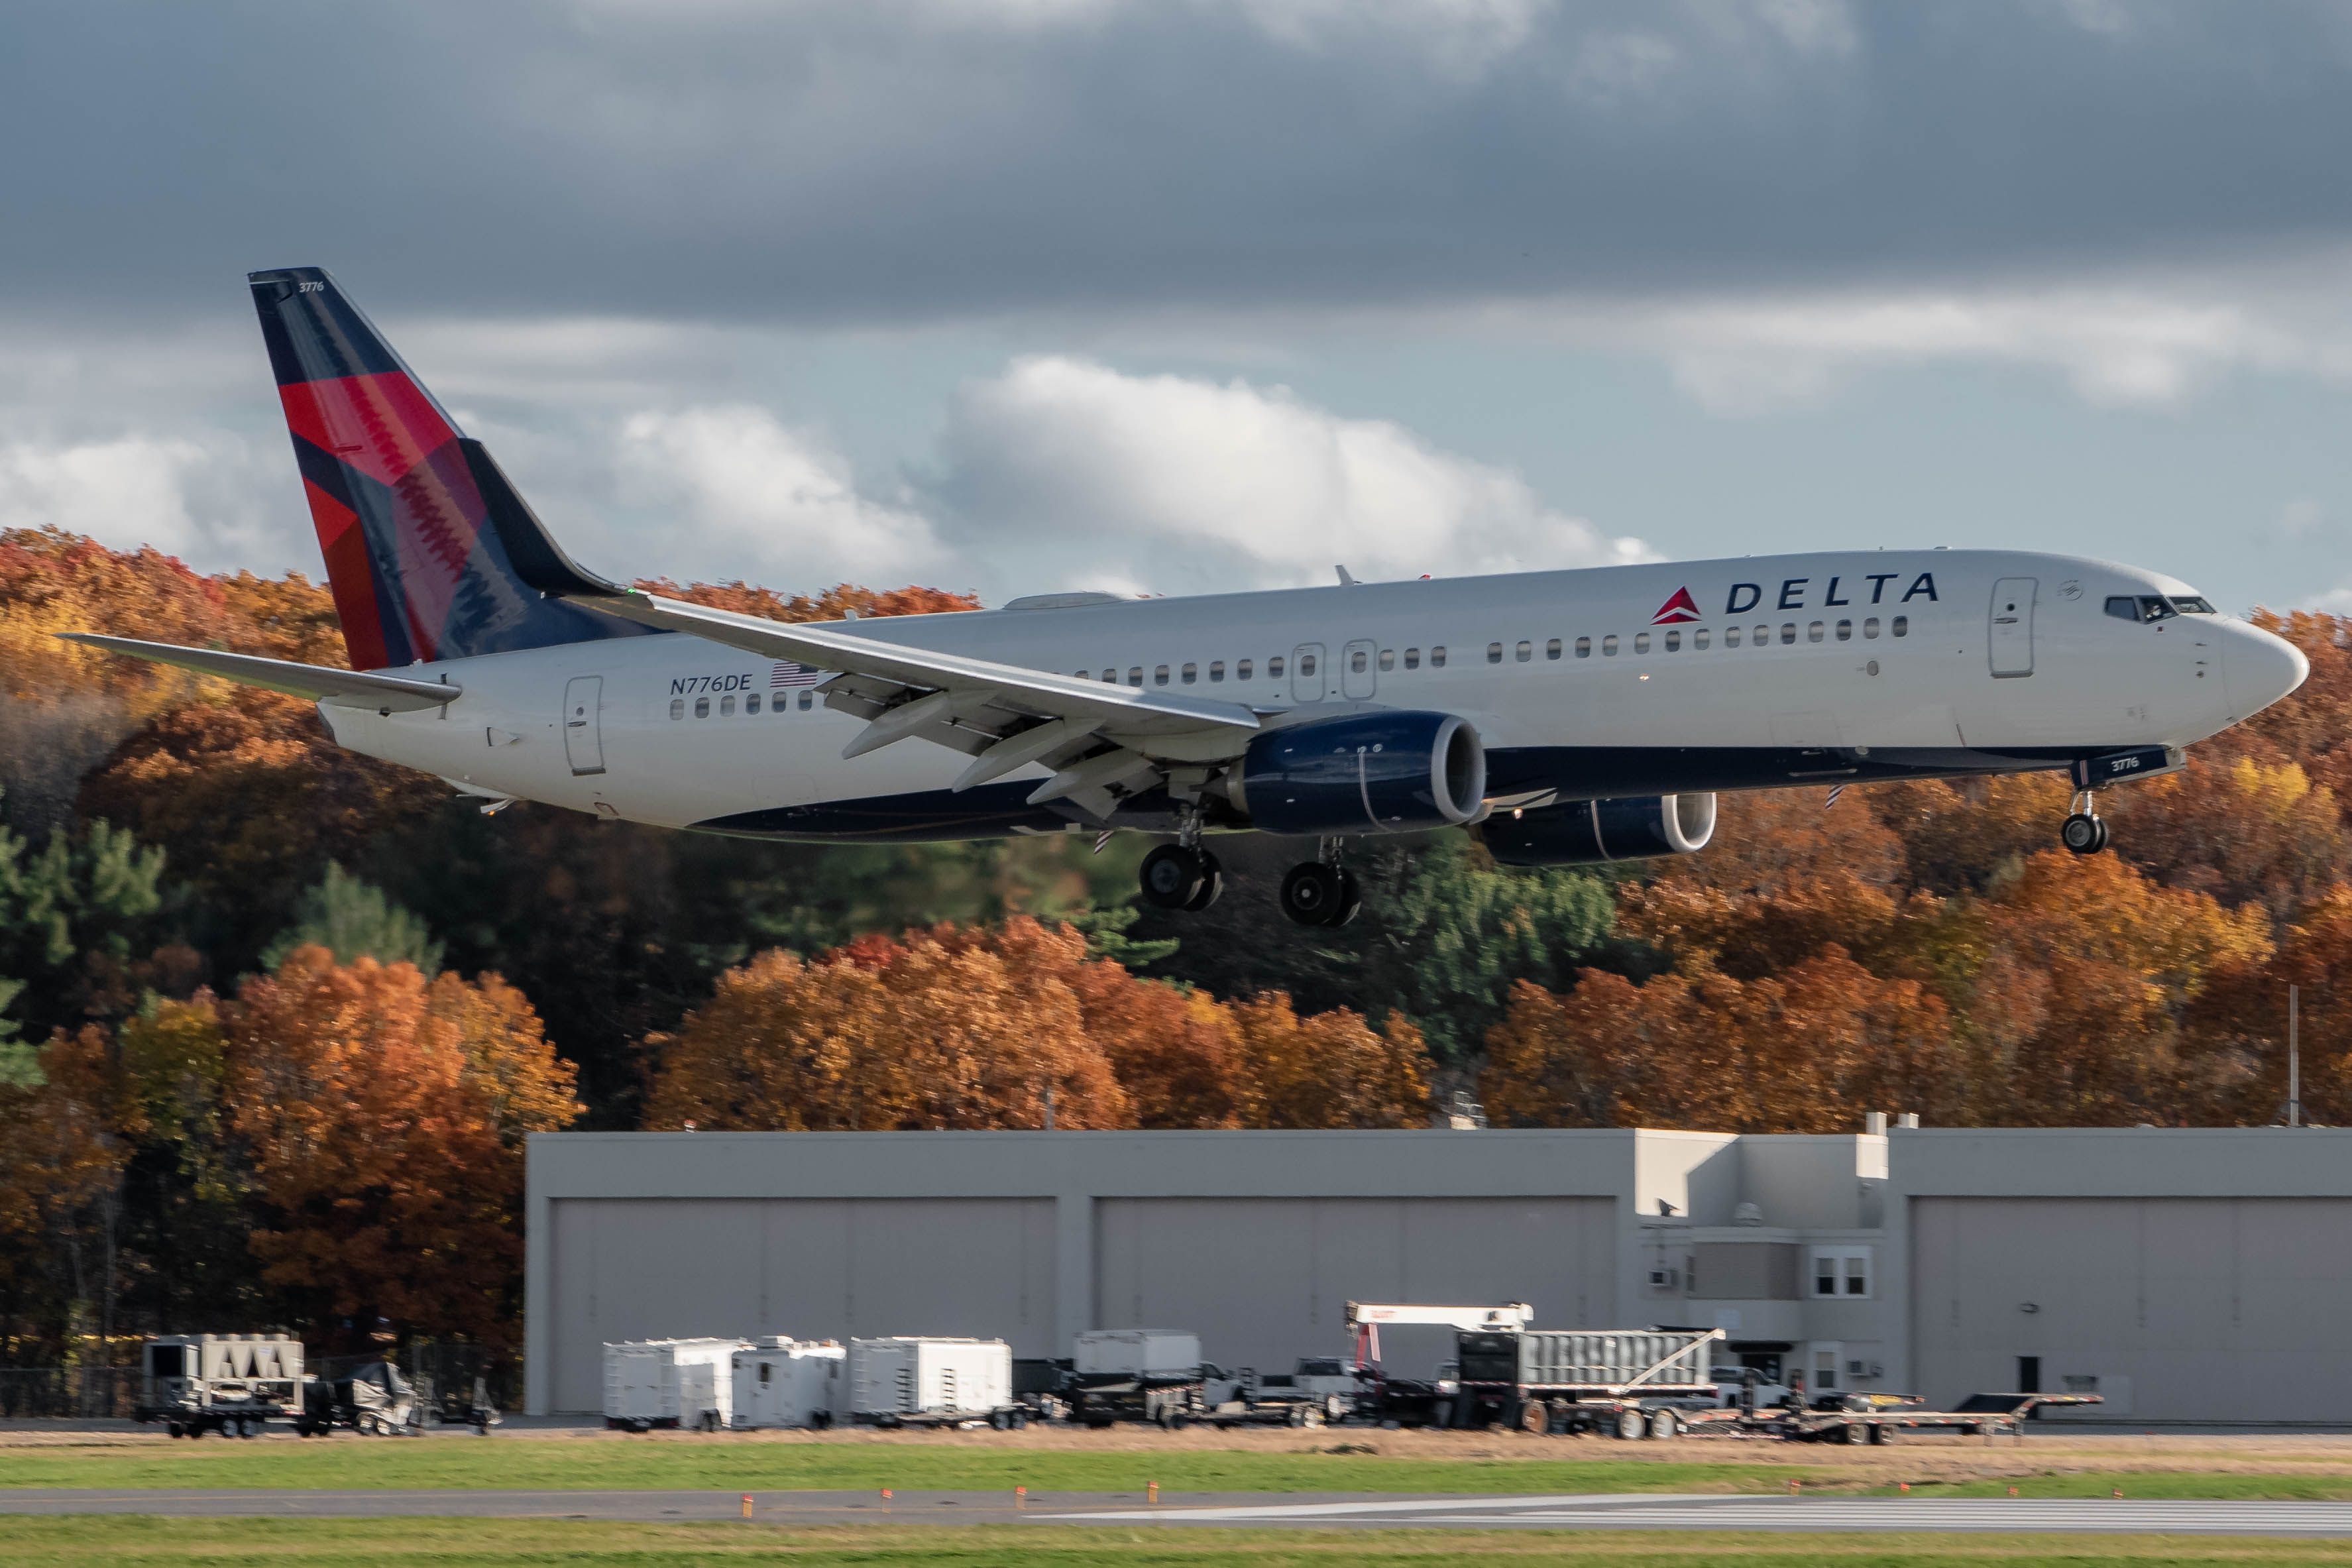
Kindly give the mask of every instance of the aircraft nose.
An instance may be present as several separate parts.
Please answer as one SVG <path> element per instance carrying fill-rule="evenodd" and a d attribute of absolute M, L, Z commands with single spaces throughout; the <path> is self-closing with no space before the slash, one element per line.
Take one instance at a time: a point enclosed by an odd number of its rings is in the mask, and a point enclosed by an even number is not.
<path fill-rule="evenodd" d="M 2308 659 L 2294 644 L 2257 626 L 2233 624 L 2223 651 L 2224 678 L 2236 717 L 2243 719 L 2270 706 L 2299 688 L 2310 672 Z"/>

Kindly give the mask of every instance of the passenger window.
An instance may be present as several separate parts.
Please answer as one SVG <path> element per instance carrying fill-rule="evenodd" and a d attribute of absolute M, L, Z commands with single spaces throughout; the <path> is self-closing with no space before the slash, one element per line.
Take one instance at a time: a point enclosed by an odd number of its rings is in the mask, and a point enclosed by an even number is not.
<path fill-rule="evenodd" d="M 1430 654 L 1430 663 L 1433 668 L 1444 668 L 1446 663 L 1447 650 L 1444 645 L 1433 646 Z"/>
<path fill-rule="evenodd" d="M 1103 674 L 1102 679 L 1105 683 L 1118 684 L 1118 676 L 1116 668 L 1107 667 Z"/>
<path fill-rule="evenodd" d="M 1563 647 L 1561 639 L 1556 637 L 1548 640 L 1546 647 L 1546 656 L 1549 660 L 1558 660 L 1562 658 Z"/>
<path fill-rule="evenodd" d="M 1171 671 L 1169 666 L 1163 664 L 1156 667 L 1154 670 L 1154 681 L 1156 685 L 1163 686 L 1169 683 Z"/>
<path fill-rule="evenodd" d="M 1614 635 L 1604 636 L 1601 644 L 1601 652 L 1604 657 L 1615 657 L 1618 651 L 1618 637 Z"/>
<path fill-rule="evenodd" d="M 1665 651 L 1678 651 L 1681 645 L 1681 634 L 1677 631 L 1670 630 L 1664 635 L 1664 644 Z"/>
<path fill-rule="evenodd" d="M 1268 659 L 1266 667 L 1268 678 L 1276 681 L 1284 677 L 1286 662 L 1284 657 L 1276 656 Z"/>
<path fill-rule="evenodd" d="M 1074 678 L 1082 680 L 1091 679 L 1090 672 L 1084 669 L 1074 672 Z"/>
<path fill-rule="evenodd" d="M 669 707 L 670 718 L 674 721 L 683 720 L 685 710 L 685 700 L 682 697 L 672 699 Z"/>
<path fill-rule="evenodd" d="M 1516 646 L 1516 659 L 1519 662 L 1528 662 L 1532 656 L 1532 645 L 1530 641 L 1521 640 Z"/>
<path fill-rule="evenodd" d="M 1591 639 L 1588 637 L 1580 637 L 1575 643 L 1575 654 L 1578 658 L 1585 658 L 1591 656 Z"/>
<path fill-rule="evenodd" d="M 799 695 L 797 707 L 803 711 L 810 710 L 813 706 L 813 691 L 804 689 Z"/>
<path fill-rule="evenodd" d="M 1365 649 L 1354 649 L 1349 656 L 1350 673 L 1361 674 L 1368 672 L 1370 657 Z"/>
<path fill-rule="evenodd" d="M 1780 629 L 1780 642 L 1784 645 L 1792 645 L 1796 639 L 1796 626 L 1792 623 L 1783 623 Z"/>
<path fill-rule="evenodd" d="M 720 704 L 720 716 L 732 716 L 736 710 L 736 699 L 732 694 L 722 697 Z"/>
<path fill-rule="evenodd" d="M 1741 646 L 1742 632 L 1740 626 L 1727 626 L 1725 637 L 1727 647 L 1737 647 Z"/>
<path fill-rule="evenodd" d="M 698 719 L 708 718 L 710 713 L 710 703 L 708 696 L 697 698 L 695 704 L 695 716 Z"/>
<path fill-rule="evenodd" d="M 1709 647 L 1711 632 L 1704 627 L 1694 631 L 1694 647 L 1698 650 L 1706 650 Z"/>
<path fill-rule="evenodd" d="M 1761 647 L 1769 646 L 1771 639 L 1771 627 L 1768 625 L 1759 625 L 1753 630 L 1753 645 Z"/>
<path fill-rule="evenodd" d="M 1198 675 L 1198 666 L 1193 663 L 1186 663 L 1181 667 L 1180 674 L 1181 682 L 1188 685 L 1196 683 Z"/>
<path fill-rule="evenodd" d="M 1392 671 L 1395 667 L 1396 653 L 1394 649 L 1381 649 L 1379 656 L 1379 668 L 1383 672 Z"/>
<path fill-rule="evenodd" d="M 1245 658 L 1238 661 L 1235 668 L 1235 676 L 1237 679 L 1246 681 L 1252 678 L 1253 670 L 1253 661 Z"/>
<path fill-rule="evenodd" d="M 1128 684 L 1131 687 L 1139 688 L 1143 682 L 1143 669 L 1139 667 L 1130 667 L 1128 673 Z"/>
<path fill-rule="evenodd" d="M 1299 655 L 1298 666 L 1300 677 L 1312 678 L 1317 674 L 1318 660 L 1313 653 Z"/>
<path fill-rule="evenodd" d="M 745 700 L 744 710 L 747 715 L 760 713 L 761 706 L 761 695 L 756 692 L 748 695 Z"/>
<path fill-rule="evenodd" d="M 1225 678 L 1225 666 L 1223 660 L 1211 661 L 1209 668 L 1209 679 L 1212 683 L 1222 683 Z"/>
<path fill-rule="evenodd" d="M 1896 638 L 1907 637 L 1907 616 L 1897 615 L 1892 618 L 1891 626 L 1892 635 Z"/>
<path fill-rule="evenodd" d="M 1503 657 L 1503 645 L 1499 642 L 1493 642 L 1487 645 L 1486 655 L 1487 662 L 1491 664 L 1500 664 Z"/>
<path fill-rule="evenodd" d="M 1823 640 L 1825 630 L 1824 623 L 1817 621 L 1809 624 L 1806 636 L 1808 641 L 1817 643 Z"/>
<path fill-rule="evenodd" d="M 1877 617 L 1868 617 L 1864 621 L 1863 635 L 1867 639 L 1876 639 L 1880 634 L 1880 623 Z"/>
<path fill-rule="evenodd" d="M 1635 635 L 1633 650 L 1638 654 L 1645 654 L 1650 651 L 1651 640 L 1649 634 L 1645 632 Z"/>
<path fill-rule="evenodd" d="M 1403 660 L 1404 668 L 1409 670 L 1419 668 L 1421 661 L 1421 650 L 1417 647 L 1408 647 L 1404 652 Z"/>
<path fill-rule="evenodd" d="M 1852 640 L 1853 633 L 1853 622 L 1847 619 L 1841 619 L 1836 626 L 1836 637 L 1840 642 Z"/>

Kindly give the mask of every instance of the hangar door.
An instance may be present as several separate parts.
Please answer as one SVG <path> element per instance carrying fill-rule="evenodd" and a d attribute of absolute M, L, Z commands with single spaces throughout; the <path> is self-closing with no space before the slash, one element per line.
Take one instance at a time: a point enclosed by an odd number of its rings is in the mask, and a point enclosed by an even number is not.
<path fill-rule="evenodd" d="M 602 1347 L 608 1341 L 693 1336 L 835 1338 L 898 1334 L 975 1335 L 1007 1339 L 1017 1357 L 1068 1353 L 1052 1348 L 1055 1300 L 1054 1212 L 1051 1199 L 562 1199 L 552 1203 L 551 1403 L 554 1412 L 593 1412 L 603 1408 Z"/>
<path fill-rule="evenodd" d="M 1616 1311 L 1614 1200 L 1580 1197 L 1403 1199 L 1173 1198 L 1097 1200 L 1096 1322 L 1100 1327 L 1167 1327 L 1198 1331 L 1205 1356 L 1221 1364 L 1286 1369 L 1299 1355 L 1333 1355 L 1349 1348 L 1343 1312 L 1348 1300 L 1475 1304 L 1528 1301 L 1541 1326 L 1611 1326 Z M 1398 1332 L 1383 1335 L 1383 1348 L 1395 1370 L 1408 1373 L 1433 1371 L 1441 1334 Z"/>
<path fill-rule="evenodd" d="M 2106 1402 L 2100 1415 L 2194 1421 L 2338 1421 L 2352 1393 L 2352 1347 L 2342 1328 L 2352 1317 L 2352 1199 L 2038 1199 L 1921 1198 L 1913 1201 L 1911 1311 L 1916 1390 L 1935 1401 L 2037 1381 L 2042 1392 L 2097 1392 Z"/>

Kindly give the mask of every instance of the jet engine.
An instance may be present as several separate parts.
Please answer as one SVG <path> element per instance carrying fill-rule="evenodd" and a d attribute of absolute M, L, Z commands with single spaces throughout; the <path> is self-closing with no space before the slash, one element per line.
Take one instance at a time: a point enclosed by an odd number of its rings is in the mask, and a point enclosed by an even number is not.
<path fill-rule="evenodd" d="M 1373 711 L 1341 716 L 1279 728 L 1255 737 L 1228 782 L 1231 797 L 1256 828 L 1279 835 L 1313 835 L 1409 832 L 1468 823 L 1482 810 L 1486 772 L 1483 743 L 1473 726 L 1457 716 L 1427 711 Z"/>
<path fill-rule="evenodd" d="M 1592 864 L 1697 852 L 1710 841 L 1717 819 L 1717 796 L 1707 794 L 1594 800 L 1494 816 L 1482 825 L 1478 834 L 1498 864 L 1518 867 L 1544 867 Z"/>

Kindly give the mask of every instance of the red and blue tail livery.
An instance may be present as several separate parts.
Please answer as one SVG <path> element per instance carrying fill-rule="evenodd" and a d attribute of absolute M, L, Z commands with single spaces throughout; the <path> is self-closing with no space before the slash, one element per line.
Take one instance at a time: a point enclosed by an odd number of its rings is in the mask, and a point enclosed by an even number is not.
<path fill-rule="evenodd" d="M 528 510 L 480 444 L 467 437 L 323 268 L 299 268 L 253 273 L 248 278 L 353 668 L 370 669 L 644 634 L 646 629 L 544 596 L 517 573 L 491 518 L 494 510 L 527 515 Z"/>

